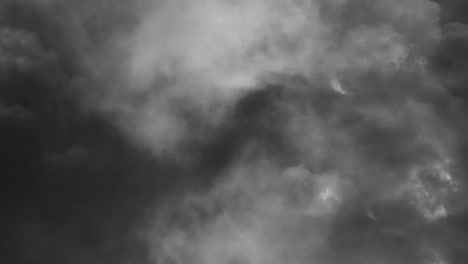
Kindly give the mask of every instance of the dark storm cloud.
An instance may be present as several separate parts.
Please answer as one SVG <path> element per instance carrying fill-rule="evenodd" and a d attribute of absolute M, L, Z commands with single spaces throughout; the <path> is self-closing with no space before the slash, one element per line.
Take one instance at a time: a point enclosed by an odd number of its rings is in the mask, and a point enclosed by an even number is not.
<path fill-rule="evenodd" d="M 307 80 L 291 85 L 291 79 L 278 78 L 282 92 L 271 100 L 272 90 L 240 98 L 240 104 L 255 101 L 240 120 L 234 127 L 241 127 L 246 140 L 236 133 L 234 161 L 212 189 L 200 195 L 193 194 L 179 200 L 180 211 L 168 206 L 168 214 L 158 218 L 153 236 L 156 261 L 183 263 L 217 263 L 230 261 L 252 263 L 278 262 L 299 263 L 314 261 L 328 261 L 333 264 L 347 259 L 352 263 L 383 261 L 402 263 L 444 263 L 448 257 L 442 241 L 432 231 L 437 222 L 460 212 L 449 200 L 456 196 L 457 188 L 464 188 L 451 172 L 461 164 L 452 147 L 459 141 L 452 129 L 452 98 L 426 67 L 426 56 L 432 53 L 441 37 L 438 21 L 438 5 L 428 1 L 391 3 L 386 1 L 334 1 L 332 11 L 337 12 L 335 19 L 326 16 L 315 19 L 312 11 L 307 22 L 339 29 L 330 35 L 303 30 L 296 40 L 293 32 L 289 37 L 293 48 L 282 54 L 282 45 L 275 46 L 275 38 L 268 44 L 274 54 L 272 62 L 280 62 L 279 70 L 253 66 L 246 72 L 236 72 L 251 81 L 251 71 L 282 71 L 281 62 L 298 63 L 291 54 L 297 54 L 315 59 L 307 69 L 286 68 Z M 167 53 L 159 54 L 160 50 L 151 51 L 150 45 L 145 55 L 167 58 Z M 318 49 L 311 56 L 301 44 L 302 40 Z M 196 49 L 195 55 L 188 53 L 188 67 L 198 67 L 190 64 L 199 57 Z M 154 64 L 142 62 L 149 75 Z M 308 43 L 307 34 L 313 35 L 328 44 L 313 39 Z M 278 162 L 275 151 L 288 155 Z M 165 139 L 155 136 L 149 138 L 153 143 Z M 152 77 L 143 72 L 139 80 Z M 211 60 L 201 62 L 209 69 Z M 283 145 L 283 149 L 270 149 L 276 145 Z M 208 10 L 219 8 L 208 3 Z M 223 21 L 231 31 L 229 21 Z M 272 143 L 264 139 L 273 136 Z M 141 56 L 139 63 L 149 57 Z M 364 15 L 357 10 L 368 10 Z M 208 11 L 207 16 L 217 17 Z M 326 49 L 331 46 L 333 55 Z"/>
<path fill-rule="evenodd" d="M 131 261 L 144 263 L 147 253 L 144 245 L 136 235 L 147 205 L 154 203 L 154 198 L 169 190 L 178 180 L 179 170 L 169 165 L 158 162 L 146 154 L 127 145 L 127 140 L 106 121 L 82 108 L 73 83 L 76 78 L 88 79 L 86 72 L 81 72 L 84 54 L 88 54 L 116 30 L 114 22 L 120 19 L 120 14 L 116 17 L 102 16 L 102 21 L 95 21 L 99 16 L 93 2 L 71 1 L 64 2 L 44 1 L 2 1 L 0 23 L 0 157 L 2 228 L 1 258 L 3 263 L 80 263 L 84 262 L 117 263 Z M 101 1 L 103 10 L 114 5 Z M 117 5 L 124 13 L 128 10 L 121 5 Z"/>
<path fill-rule="evenodd" d="M 391 261 L 398 263 L 458 263 L 467 242 L 464 224 L 464 169 L 460 146 L 464 144 L 464 103 L 453 105 L 451 92 L 464 90 L 466 25 L 446 24 L 443 31 L 438 23 L 439 6 L 432 1 L 273 1 L 90 1 L 21 0 L 0 3 L 0 104 L 2 199 L 5 257 L 13 263 L 158 263 L 305 263 L 310 261 L 364 263 Z M 458 10 L 463 2 L 449 1 L 441 5 L 443 21 L 463 21 Z M 434 54 L 434 70 L 441 83 L 426 66 L 426 56 Z"/>
<path fill-rule="evenodd" d="M 442 8 L 441 17 L 441 22 L 445 24 L 446 23 L 456 22 L 463 23 L 467 23 L 468 21 L 468 5 L 466 1 L 460 0 L 436 0 L 435 2 L 439 3 L 440 4 Z"/>
<path fill-rule="evenodd" d="M 449 23 L 444 26 L 444 38 L 437 52 L 434 56 L 433 61 L 436 72 L 441 75 L 441 79 L 445 86 L 453 92 L 456 95 L 463 97 L 467 97 L 466 86 L 468 83 L 467 75 L 468 71 L 468 65 L 467 61 L 468 57 L 468 25 L 460 23 Z"/>
<path fill-rule="evenodd" d="M 27 109 L 19 105 L 11 105 L 13 106 L 7 105 L 0 105 L 0 118 L 3 119 L 18 119 L 20 120 L 27 119 L 33 116 L 33 113 L 31 112 Z"/>

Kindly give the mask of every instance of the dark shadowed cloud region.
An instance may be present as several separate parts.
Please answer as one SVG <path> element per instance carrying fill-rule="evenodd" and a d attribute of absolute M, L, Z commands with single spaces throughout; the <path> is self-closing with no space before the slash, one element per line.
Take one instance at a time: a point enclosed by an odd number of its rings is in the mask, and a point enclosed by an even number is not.
<path fill-rule="evenodd" d="M 397 0 L 136 0 L 0 0 L 0 263 L 244 264 L 373 264 L 459 264 L 468 258 L 467 194 L 468 134 L 468 16 L 465 1 Z"/>

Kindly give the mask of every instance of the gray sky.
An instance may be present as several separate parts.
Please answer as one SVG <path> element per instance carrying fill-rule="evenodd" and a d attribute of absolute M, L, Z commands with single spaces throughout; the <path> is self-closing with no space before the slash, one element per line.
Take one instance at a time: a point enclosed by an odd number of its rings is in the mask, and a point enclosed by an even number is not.
<path fill-rule="evenodd" d="M 468 6 L 464 1 L 392 0 L 287 0 L 203 0 L 199 1 L 139 0 L 5 0 L 0 2 L 0 127 L 1 263 L 172 263 L 176 264 L 351 263 L 398 263 L 451 264 L 464 263 L 468 250 L 466 187 L 467 156 L 468 44 Z"/>

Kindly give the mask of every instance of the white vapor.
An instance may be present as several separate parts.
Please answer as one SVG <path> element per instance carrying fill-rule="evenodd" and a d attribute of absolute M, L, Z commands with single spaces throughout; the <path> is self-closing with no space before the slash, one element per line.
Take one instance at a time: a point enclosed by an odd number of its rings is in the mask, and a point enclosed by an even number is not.
<path fill-rule="evenodd" d="M 133 31 L 113 37 L 97 57 L 93 55 L 88 62 L 99 79 L 105 76 L 103 82 L 112 87 L 101 105 L 104 110 L 118 116 L 118 122 L 129 134 L 135 134 L 140 144 L 149 145 L 157 153 L 171 150 L 188 137 L 193 136 L 183 116 L 185 112 L 196 113 L 209 127 L 217 124 L 235 103 L 238 97 L 253 89 L 257 89 L 277 75 L 302 76 L 309 80 L 322 76 L 331 80 L 331 88 L 343 93 L 338 87 L 335 79 L 378 69 L 385 72 L 391 72 L 402 67 L 414 68 L 414 61 L 422 62 L 421 53 L 430 48 L 438 37 L 437 16 L 437 5 L 429 1 L 400 1 L 396 4 L 392 1 L 367 2 L 292 0 L 257 0 L 253 1 L 233 0 L 173 1 L 162 0 L 137 2 L 141 15 L 140 21 Z M 346 21 L 348 9 L 352 6 L 368 8 L 369 22 L 352 25 L 353 21 Z M 423 34 L 416 39 L 411 35 L 416 32 Z M 419 41 L 423 42 L 424 48 L 419 49 Z"/>
<path fill-rule="evenodd" d="M 271 83 L 281 84 L 285 94 L 271 105 L 283 118 L 281 125 L 271 124 L 271 130 L 278 130 L 282 140 L 295 155 L 293 165 L 279 165 L 274 158 L 283 154 L 268 154 L 268 146 L 254 140 L 240 147 L 240 153 L 217 179 L 211 189 L 170 200 L 158 210 L 153 230 L 148 236 L 154 251 L 155 263 L 191 264 L 338 263 L 349 256 L 349 263 L 413 263 L 408 255 L 393 256 L 384 243 L 372 245 L 374 251 L 361 248 L 354 254 L 343 252 L 330 257 L 335 242 L 334 226 L 344 223 L 341 218 L 361 212 L 364 218 L 380 226 L 391 239 L 411 232 L 413 222 L 399 225 L 399 216 L 389 216 L 378 210 L 379 204 L 399 204 L 416 212 L 423 224 L 432 223 L 451 214 L 450 198 L 457 190 L 457 182 L 450 174 L 454 161 L 454 135 L 434 108 L 431 100 L 445 91 L 428 70 L 427 58 L 440 39 L 439 6 L 430 0 L 204 0 L 138 1 L 139 20 L 131 31 L 115 35 L 97 52 L 85 59 L 95 81 L 95 107 L 111 118 L 139 145 L 147 147 L 158 157 L 168 154 L 172 157 L 183 156 L 183 143 L 207 140 L 232 117 L 238 103 L 245 95 L 265 88 Z M 427 244 L 414 236 L 409 240 L 422 248 Z"/>

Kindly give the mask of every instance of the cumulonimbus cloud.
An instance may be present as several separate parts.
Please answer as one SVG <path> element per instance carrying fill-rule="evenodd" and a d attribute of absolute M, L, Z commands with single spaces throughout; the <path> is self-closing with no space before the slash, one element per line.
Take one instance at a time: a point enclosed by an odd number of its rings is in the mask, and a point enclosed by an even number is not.
<path fill-rule="evenodd" d="M 424 56 L 440 35 L 437 20 L 437 5 L 429 1 L 399 2 L 395 4 L 384 1 L 373 3 L 365 1 L 352 2 L 344 1 L 277 1 L 269 0 L 247 1 L 223 1 L 207 0 L 195 3 L 188 1 L 151 1 L 140 3 L 143 9 L 140 21 L 133 31 L 115 35 L 97 58 L 91 58 L 89 64 L 104 83 L 104 98 L 100 105 L 105 111 L 118 115 L 117 122 L 144 145 L 150 145 L 156 153 L 175 148 L 191 134 L 185 118 L 185 112 L 197 113 L 208 126 L 216 124 L 231 107 L 238 98 L 250 90 L 257 89 L 274 76 L 283 75 L 304 77 L 312 81 L 319 76 L 327 77 L 336 89 L 346 92 L 339 79 L 376 69 L 381 72 L 395 72 L 403 67 L 415 69 L 416 65 L 424 64 Z M 421 35 L 417 39 L 412 35 L 417 32 Z"/>
<path fill-rule="evenodd" d="M 84 75 L 75 79 L 74 85 L 81 87 L 90 107 L 108 117 L 138 145 L 150 149 L 155 156 L 181 156 L 189 143 L 207 142 L 236 115 L 238 103 L 252 93 L 270 87 L 271 82 L 282 88 L 279 96 L 266 103 L 265 110 L 253 113 L 245 126 L 261 132 L 272 130 L 288 151 L 284 153 L 271 153 L 265 141 L 247 136 L 239 141 L 234 157 L 210 188 L 196 193 L 188 193 L 162 204 L 152 225 L 155 232 L 146 233 L 157 262 L 182 264 L 247 263 L 340 263 L 344 258 L 353 263 L 395 262 L 400 263 L 420 263 L 428 255 L 444 258 L 434 245 L 426 252 L 431 237 L 420 234 L 416 226 L 425 226 L 444 218 L 458 209 L 449 202 L 461 187 L 451 172 L 458 162 L 455 152 L 456 137 L 444 118 L 450 110 L 444 109 L 446 92 L 428 68 L 427 58 L 441 39 L 438 4 L 428 0 L 358 0 L 286 0 L 200 0 L 138 1 L 135 22 L 129 29 L 115 32 L 101 45 L 82 51 Z M 356 222 L 347 222 L 341 218 L 364 222 L 371 230 L 366 237 L 355 238 L 369 247 L 358 247 L 352 252 L 341 249 L 352 244 Z M 279 115 L 281 124 L 271 124 L 266 121 L 270 115 Z M 392 239 L 404 241 L 401 245 L 386 244 Z M 392 256 L 392 246 L 405 254 Z M 389 214 L 396 207 L 401 214 Z M 342 234 L 335 234 L 342 227 Z"/>

